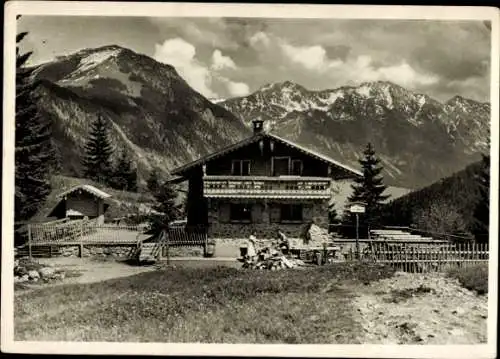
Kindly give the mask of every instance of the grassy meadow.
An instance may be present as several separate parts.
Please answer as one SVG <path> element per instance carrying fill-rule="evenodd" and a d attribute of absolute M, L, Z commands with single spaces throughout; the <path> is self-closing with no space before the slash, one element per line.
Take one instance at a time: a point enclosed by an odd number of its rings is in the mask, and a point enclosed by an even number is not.
<path fill-rule="evenodd" d="M 392 276 L 393 269 L 378 265 L 339 264 L 330 266 L 281 271 L 244 271 L 228 267 L 202 268 L 166 268 L 148 273 L 91 284 L 65 285 L 17 293 L 15 299 L 15 340 L 161 342 L 248 343 L 324 343 L 355 344 L 361 342 L 362 327 L 354 319 L 352 301 L 354 295 L 346 284 L 365 285 L 372 281 Z"/>

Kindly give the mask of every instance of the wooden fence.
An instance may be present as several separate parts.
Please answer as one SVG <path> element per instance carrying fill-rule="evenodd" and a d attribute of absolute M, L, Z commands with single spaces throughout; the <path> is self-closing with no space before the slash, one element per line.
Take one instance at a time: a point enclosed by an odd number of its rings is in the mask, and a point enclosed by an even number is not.
<path fill-rule="evenodd" d="M 32 245 L 55 243 L 59 242 L 72 241 L 77 239 L 81 236 L 92 232 L 95 225 L 92 221 L 78 220 L 69 221 L 67 220 L 58 220 L 49 222 L 37 224 L 29 224 L 28 227 L 29 240 Z"/>
<path fill-rule="evenodd" d="M 381 263 L 385 263 L 397 268 L 399 270 L 416 273 L 417 272 L 442 271 L 452 267 L 464 267 L 483 263 L 487 264 L 489 259 L 489 252 L 487 244 L 455 244 L 449 243 L 445 245 L 441 244 L 414 245 L 406 243 L 374 242 L 366 247 L 360 254 L 361 261 Z M 343 253 L 346 260 L 356 260 L 356 254 L 352 247 L 348 251 Z"/>
<path fill-rule="evenodd" d="M 474 236 L 470 235 L 462 235 L 447 233 L 438 232 L 421 229 L 411 226 L 384 226 L 383 228 L 387 230 L 393 229 L 398 230 L 406 231 L 411 234 L 415 234 L 419 235 L 433 238 L 435 240 L 440 240 L 450 242 L 469 242 L 474 240 Z"/>
<path fill-rule="evenodd" d="M 188 227 L 170 227 L 167 232 L 167 240 L 169 245 L 173 247 L 178 246 L 205 246 L 208 239 L 206 227 L 202 226 L 190 226 Z"/>
<path fill-rule="evenodd" d="M 37 224 L 28 224 L 28 245 L 34 246 L 43 245 L 54 245 L 89 244 L 136 244 L 139 235 L 143 234 L 145 227 L 137 225 L 100 224 L 95 220 L 61 220 Z"/>

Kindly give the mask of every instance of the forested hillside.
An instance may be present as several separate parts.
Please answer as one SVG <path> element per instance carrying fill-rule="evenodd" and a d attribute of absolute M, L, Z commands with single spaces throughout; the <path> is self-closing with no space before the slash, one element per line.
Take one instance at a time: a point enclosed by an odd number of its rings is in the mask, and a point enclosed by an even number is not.
<path fill-rule="evenodd" d="M 480 180 L 489 169 L 489 164 L 484 160 L 469 165 L 465 169 L 424 188 L 393 200 L 383 207 L 382 217 L 385 225 L 410 226 L 430 231 L 470 236 L 474 233 L 484 238 L 485 230 L 478 234 L 477 225 L 477 212 L 479 205 L 484 199 L 481 192 L 481 185 Z"/>

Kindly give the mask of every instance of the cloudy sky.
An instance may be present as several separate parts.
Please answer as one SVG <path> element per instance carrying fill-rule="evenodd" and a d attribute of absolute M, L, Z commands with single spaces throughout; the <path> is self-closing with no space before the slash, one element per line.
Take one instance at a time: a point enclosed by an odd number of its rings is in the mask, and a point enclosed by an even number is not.
<path fill-rule="evenodd" d="M 225 98 L 245 95 L 270 82 L 293 81 L 313 90 L 333 88 L 370 81 L 387 80 L 444 101 L 455 95 L 459 95 L 481 101 L 489 101 L 490 77 L 490 35 L 489 24 L 478 21 L 426 21 L 322 19 L 205 18 L 87 17 L 50 16 L 24 16 L 19 21 L 19 31 L 30 31 L 23 43 L 23 50 L 33 50 L 32 63 L 39 63 L 52 60 L 56 56 L 68 54 L 85 48 L 116 44 L 150 56 L 161 62 L 172 64 L 193 88 L 210 98 Z"/>

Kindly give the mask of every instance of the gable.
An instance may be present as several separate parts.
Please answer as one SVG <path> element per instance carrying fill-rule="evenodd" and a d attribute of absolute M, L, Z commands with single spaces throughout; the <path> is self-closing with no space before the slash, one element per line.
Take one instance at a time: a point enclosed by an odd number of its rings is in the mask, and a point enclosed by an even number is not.
<path fill-rule="evenodd" d="M 290 163 L 287 165 L 291 166 L 291 162 L 299 161 L 303 171 L 301 176 L 320 177 L 327 177 L 329 164 L 305 153 L 299 150 L 269 138 L 263 138 L 262 141 L 255 142 L 214 159 L 206 163 L 206 175 L 232 175 L 232 170 L 234 165 L 239 165 L 239 161 L 244 161 L 249 163 L 250 171 L 250 176 L 273 176 L 273 165 L 277 159 Z"/>
<path fill-rule="evenodd" d="M 284 155 L 293 155 L 320 163 L 330 165 L 342 172 L 347 177 L 362 176 L 361 172 L 318 152 L 307 148 L 294 142 L 285 139 L 276 135 L 267 133 L 260 133 L 237 143 L 226 147 L 217 152 L 208 155 L 178 168 L 171 172 L 172 175 L 182 176 L 186 176 L 189 172 L 206 164 L 208 168 L 212 164 L 223 162 L 224 158 L 228 159 L 244 155 L 247 156 L 262 155 L 262 151 L 269 151 L 270 143 L 274 143 L 274 150 L 277 151 L 276 156 L 280 152 Z M 262 148 L 261 141 L 263 144 L 263 150 Z"/>

